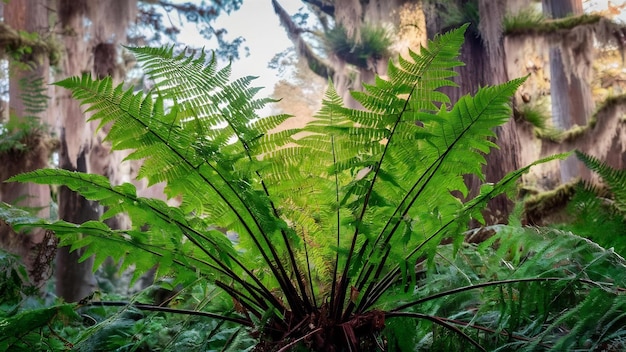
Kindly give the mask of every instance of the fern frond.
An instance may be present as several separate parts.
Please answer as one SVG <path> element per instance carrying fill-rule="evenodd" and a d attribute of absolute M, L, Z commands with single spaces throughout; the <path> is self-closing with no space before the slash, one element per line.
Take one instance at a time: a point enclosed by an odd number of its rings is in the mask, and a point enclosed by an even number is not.
<path fill-rule="evenodd" d="M 384 248 L 391 246 L 391 252 L 376 264 L 376 272 L 381 273 L 387 259 L 391 257 L 401 258 L 410 253 L 408 260 L 429 242 L 432 256 L 432 246 L 436 246 L 440 239 L 455 232 L 467 218 L 457 219 L 456 204 L 460 205 L 449 192 L 455 190 L 465 194 L 467 190 L 462 178 L 464 174 L 482 175 L 480 167 L 484 160 L 480 153 L 488 152 L 493 145 L 490 139 L 493 128 L 505 122 L 510 115 L 510 111 L 507 104 L 511 96 L 522 80 L 517 80 L 505 85 L 479 91 L 474 99 L 467 96 L 461 99 L 450 112 L 439 110 L 443 118 L 425 122 L 424 127 L 427 131 L 431 131 L 432 137 L 427 137 L 421 150 L 423 155 L 418 164 L 405 162 L 406 170 L 415 170 L 413 184 L 404 186 L 407 191 L 395 199 L 400 200 L 373 245 Z M 394 238 L 407 216 L 421 227 L 417 235 L 405 236 L 401 239 Z M 404 160 L 413 161 L 403 154 L 391 154 L 398 157 L 392 159 L 395 168 Z M 371 282 L 369 275 L 362 275 L 358 287 L 362 288 L 365 282 Z M 394 189 L 393 185 L 385 184 L 385 190 Z M 398 242 L 403 243 L 402 247 L 392 244 Z M 448 209 L 442 208 L 442 204 L 448 204 Z M 407 252 L 402 248 L 411 248 Z"/>
<path fill-rule="evenodd" d="M 57 83 L 71 90 L 101 126 L 110 126 L 107 139 L 115 150 L 132 150 L 127 159 L 143 161 L 139 174 L 151 184 L 165 182 L 167 196 L 181 199 L 177 208 L 162 201 L 138 197 L 132 184 L 111 185 L 105 177 L 58 170 L 41 170 L 14 177 L 12 181 L 64 185 L 109 208 L 102 219 L 126 212 L 132 221 L 130 230 L 113 230 L 97 221 L 75 224 L 37 220 L 13 208 L 0 205 L 0 218 L 14 219 L 16 226 L 40 226 L 56 231 L 71 248 L 86 248 L 85 256 L 96 255 L 97 264 L 109 256 L 137 266 L 136 276 L 154 265 L 155 256 L 164 271 L 175 270 L 177 280 L 188 283 L 200 278 L 221 291 L 240 316 L 230 321 L 258 327 L 265 349 L 285 349 L 307 340 L 315 350 L 339 350 L 373 346 L 373 336 L 383 331 L 385 319 L 420 320 L 407 325 L 420 339 L 437 328 L 454 337 L 445 350 L 455 350 L 469 342 L 479 349 L 524 346 L 570 349 L 580 347 L 571 339 L 578 334 L 599 341 L 612 341 L 624 316 L 620 295 L 626 282 L 624 259 L 590 242 L 565 232 L 508 226 L 492 227 L 493 236 L 478 247 L 462 243 L 470 220 L 482 220 L 481 211 L 490 199 L 502 193 L 513 194 L 517 180 L 533 165 L 569 156 L 564 154 L 547 158 L 510 173 L 494 184 L 483 184 L 478 195 L 471 198 L 463 177 L 471 174 L 484 181 L 482 167 L 490 150 L 496 146 L 494 129 L 507 122 L 511 114 L 510 99 L 525 78 L 478 90 L 474 96 L 463 96 L 454 106 L 440 88 L 451 85 L 466 26 L 436 37 L 427 47 L 389 64 L 388 79 L 379 78 L 352 95 L 365 109 L 348 109 L 330 83 L 320 110 L 303 129 L 279 130 L 288 115 L 259 117 L 256 112 L 274 100 L 256 97 L 259 89 L 252 86 L 253 76 L 230 81 L 230 66 L 218 68 L 216 60 L 205 53 L 175 54 L 173 48 L 131 48 L 156 84 L 148 94 L 113 85 L 110 79 L 94 80 L 87 75 Z M 605 174 L 611 184 L 622 185 L 622 177 L 596 160 L 587 158 L 587 164 Z M 574 316 L 586 313 L 601 302 L 606 310 L 576 321 Z M 562 339 L 553 332 L 564 325 L 572 332 Z M 453 239 L 451 245 L 442 245 L 443 239 Z"/>
<path fill-rule="evenodd" d="M 298 279 L 301 295 L 296 294 L 290 279 L 290 272 L 299 277 L 292 246 L 297 245 L 289 235 L 284 220 L 279 217 L 259 173 L 261 150 L 267 147 L 267 131 L 260 129 L 273 127 L 287 118 L 286 114 L 271 118 L 265 123 L 253 123 L 258 119 L 255 110 L 271 100 L 252 98 L 259 89 L 248 87 L 253 77 L 247 77 L 228 83 L 229 67 L 217 71 L 215 59 L 205 63 L 204 52 L 195 58 L 182 55 L 174 56 L 171 50 L 147 48 L 133 49 L 157 83 L 158 88 L 149 96 L 112 86 L 110 80 L 94 81 L 88 76 L 64 80 L 57 84 L 72 90 L 75 97 L 91 107 L 87 110 L 95 112 L 91 119 L 100 119 L 102 124 L 112 123 L 108 139 L 112 141 L 113 149 L 135 149 L 127 158 L 144 160 L 138 176 L 148 178 L 149 183 L 166 182 L 166 193 L 172 197 L 183 195 L 181 209 L 184 214 L 194 214 L 208 224 L 217 228 L 227 228 L 242 235 L 240 245 L 255 250 L 246 252 L 246 256 L 253 262 L 261 258 L 288 296 L 289 306 L 302 309 L 301 297 L 306 297 L 303 280 Z M 289 144 L 289 135 L 273 136 L 273 143 Z M 292 258 L 290 268 L 281 261 L 284 253 Z M 223 203 L 218 212 L 205 210 L 213 207 L 215 203 Z"/>
<path fill-rule="evenodd" d="M 220 231 L 210 231 L 200 234 L 191 232 L 192 226 L 179 208 L 171 207 L 161 201 L 138 197 L 134 185 L 127 183 L 117 186 L 111 186 L 107 178 L 103 176 L 94 174 L 86 174 L 63 170 L 42 169 L 18 175 L 10 179 L 10 181 L 29 182 L 44 184 L 62 184 L 74 191 L 78 192 L 88 200 L 96 200 L 102 205 L 108 207 L 108 211 L 103 215 L 103 219 L 118 213 L 127 213 L 132 221 L 131 229 L 139 233 L 142 228 L 150 234 L 144 234 L 141 239 L 134 236 L 133 240 L 140 242 L 146 240 L 148 244 L 157 246 L 166 245 L 175 247 L 169 249 L 174 252 L 182 250 L 184 236 L 193 241 L 205 241 L 209 243 L 204 246 L 209 252 L 215 262 L 230 266 L 229 257 L 235 253 L 231 244 Z M 104 261 L 107 255 L 97 257 L 98 262 Z M 200 235 L 194 239 L 193 235 Z M 100 223 L 101 227 L 106 225 Z M 114 258 L 119 259 L 119 255 Z"/>
<path fill-rule="evenodd" d="M 604 162 L 592 156 L 586 154 L 577 150 L 574 152 L 578 158 L 591 170 L 598 173 L 607 186 L 614 195 L 616 206 L 621 212 L 626 214 L 626 171 L 614 169 Z"/>
<path fill-rule="evenodd" d="M 31 116 L 36 116 L 47 109 L 50 98 L 47 94 L 47 87 L 42 77 L 41 77 L 35 75 L 22 78 L 18 82 L 21 93 L 20 98 L 24 105 L 24 112 Z"/>
<path fill-rule="evenodd" d="M 397 312 L 408 312 L 432 314 L 461 328 L 466 333 L 479 330 L 484 332 L 479 343 L 488 350 L 512 348 L 518 350 L 531 351 L 537 349 L 555 351 L 580 349 L 586 340 L 610 342 L 610 332 L 620 329 L 615 322 L 623 318 L 624 300 L 619 296 L 626 279 L 626 262 L 614 253 L 606 250 L 583 238 L 564 232 L 552 230 L 544 230 L 498 225 L 494 237 L 478 246 L 466 245 L 459 249 L 459 255 L 452 254 L 456 251 L 452 245 L 440 247 L 440 256 L 435 261 L 435 270 L 420 281 L 417 289 L 421 298 L 415 299 L 415 293 L 402 293 L 401 289 L 397 290 L 390 318 Z M 604 322 L 612 322 L 600 339 L 597 333 L 602 330 Z M 398 298 L 406 303 L 397 305 Z M 471 280 L 470 285 L 463 277 Z M 483 307 L 477 310 L 471 307 Z"/>
<path fill-rule="evenodd" d="M 250 84 L 255 77 L 244 77 L 231 82 L 226 80 L 230 71 L 229 66 L 216 72 L 216 62 L 214 57 L 206 64 L 206 55 L 203 50 L 197 58 L 173 57 L 171 51 L 148 48 L 135 49 L 140 60 L 142 56 L 147 56 L 145 68 L 148 73 L 158 81 L 162 81 L 166 88 L 158 94 L 175 102 L 183 115 L 187 111 L 194 119 L 184 118 L 182 123 L 197 125 L 206 119 L 213 130 L 221 129 L 229 138 L 221 138 L 229 141 L 233 139 L 240 149 L 228 148 L 229 155 L 240 155 L 242 159 L 236 160 L 218 160 L 214 165 L 206 159 L 206 164 L 216 166 L 226 164 L 243 167 L 248 173 L 227 174 L 230 170 L 218 171 L 219 175 L 227 185 L 234 179 L 251 180 L 257 178 L 268 202 L 262 204 L 263 208 L 254 208 L 255 204 L 246 210 L 249 216 L 258 229 L 258 236 L 246 228 L 245 218 L 234 219 L 229 225 L 237 223 L 245 226 L 234 230 L 247 232 L 272 270 L 278 270 L 277 276 L 281 276 L 285 286 L 289 286 L 289 276 L 281 264 L 274 265 L 270 262 L 280 263 L 278 250 L 283 249 L 291 258 L 291 270 L 295 273 L 303 297 L 306 297 L 303 283 L 297 274 L 298 268 L 293 258 L 293 250 L 273 202 L 269 199 L 270 195 L 258 169 L 245 164 L 254 163 L 267 148 L 267 139 L 263 137 L 270 130 L 284 121 L 289 115 L 281 115 L 259 120 L 256 110 L 264 107 L 272 99 L 253 99 L 259 88 L 251 88 Z M 245 199 L 239 196 L 231 186 L 235 196 L 245 209 Z M 283 145 L 290 144 L 288 136 L 284 136 L 279 142 Z M 258 194 L 247 199 L 261 200 Z M 271 237 L 273 233 L 280 234 L 280 239 Z M 276 144 L 278 135 L 273 137 Z M 177 83 L 169 86 L 169 82 Z M 227 149 L 222 146 L 221 150 Z"/>

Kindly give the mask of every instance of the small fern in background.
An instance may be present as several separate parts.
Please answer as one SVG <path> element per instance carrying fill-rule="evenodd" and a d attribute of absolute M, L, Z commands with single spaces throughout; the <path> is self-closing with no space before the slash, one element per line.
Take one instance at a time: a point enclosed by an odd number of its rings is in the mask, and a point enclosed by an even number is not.
<path fill-rule="evenodd" d="M 19 80 L 20 97 L 24 106 L 24 116 L 9 115 L 8 121 L 0 121 L 0 153 L 18 153 L 27 151 L 30 148 L 36 147 L 42 137 L 49 132 L 49 128 L 40 121 L 39 114 L 46 110 L 49 98 L 46 94 L 46 87 L 42 78 L 38 77 L 27 77 Z"/>
<path fill-rule="evenodd" d="M 256 351 L 284 351 L 299 347 L 322 351 L 424 348 L 531 349 L 542 347 L 560 350 L 581 347 L 580 335 L 596 343 L 612 342 L 624 312 L 617 293 L 626 281 L 623 261 L 613 253 L 571 234 L 526 229 L 518 225 L 492 227 L 493 239 L 478 247 L 462 244 L 470 219 L 482 220 L 481 210 L 496 194 L 515 192 L 516 182 L 532 165 L 510 173 L 496 184 L 484 183 L 478 195 L 464 203 L 452 194 L 469 195 L 463 177 L 471 173 L 483 179 L 484 154 L 495 146 L 493 129 L 505 123 L 511 115 L 509 100 L 523 79 L 480 89 L 475 96 L 464 96 L 454 105 L 437 89 L 451 85 L 466 26 L 438 37 L 425 48 L 388 66 L 388 81 L 381 78 L 352 95 L 367 111 L 347 109 L 330 84 L 320 111 L 306 128 L 273 132 L 288 116 L 259 117 L 255 112 L 273 100 L 254 98 L 259 89 L 250 87 L 252 76 L 229 82 L 230 66 L 219 70 L 213 57 L 175 55 L 171 48 L 131 48 L 156 86 L 147 94 L 112 86 L 111 79 L 93 80 L 90 76 L 76 77 L 59 82 L 93 113 L 91 119 L 111 126 L 107 138 L 114 149 L 132 149 L 128 158 L 144 161 L 139 175 L 151 184 L 166 182 L 165 194 L 182 199 L 180 206 L 138 196 L 132 184 L 111 185 L 106 177 L 59 170 L 40 170 L 13 177 L 13 181 L 64 185 L 109 208 L 103 219 L 125 212 L 133 222 L 130 229 L 114 230 L 98 220 L 79 224 L 43 221 L 3 204 L 0 215 L 18 228 L 40 226 L 56 232 L 64 245 L 85 249 L 84 258 L 95 255 L 97 266 L 108 257 L 123 261 L 121 269 L 135 267 L 135 280 L 158 264 L 157 277 L 168 277 L 188 293 L 203 291 L 190 307 L 158 307 L 133 298 L 124 308 L 127 313 L 137 309 L 206 318 L 209 334 L 200 345 L 192 335 L 178 341 L 191 350 L 204 350 L 212 338 L 226 340 L 219 348 L 237 350 L 254 343 Z M 120 313 L 118 317 L 99 320 L 74 341 L 78 349 L 102 344 L 155 336 Z M 597 299 L 611 308 L 603 313 L 592 308 Z M 82 304 L 119 305 L 115 302 L 87 301 Z M 541 160 L 536 163 L 565 158 L 567 154 Z"/>
<path fill-rule="evenodd" d="M 576 151 L 576 156 L 591 170 L 597 173 L 602 179 L 607 187 L 614 197 L 614 208 L 626 215 L 626 170 L 617 170 L 612 168 L 607 164 L 594 157 L 590 156 L 579 151 Z"/>
<path fill-rule="evenodd" d="M 581 236 L 588 238 L 605 247 L 613 249 L 622 256 L 626 256 L 626 171 L 614 169 L 598 159 L 576 150 L 576 156 L 591 170 L 599 174 L 604 184 L 604 188 L 600 189 L 595 186 L 581 182 L 576 187 L 575 193 L 567 205 L 567 212 L 572 220 L 562 224 L 556 224 L 555 226 L 575 233 Z"/>
<path fill-rule="evenodd" d="M 368 64 L 372 64 L 369 60 L 377 61 L 384 60 L 390 56 L 390 48 L 393 42 L 388 29 L 367 24 L 361 27 L 358 39 L 349 37 L 346 29 L 342 26 L 336 26 L 325 33 L 324 38 L 330 55 L 334 55 L 351 64 L 363 68 L 368 68 Z"/>

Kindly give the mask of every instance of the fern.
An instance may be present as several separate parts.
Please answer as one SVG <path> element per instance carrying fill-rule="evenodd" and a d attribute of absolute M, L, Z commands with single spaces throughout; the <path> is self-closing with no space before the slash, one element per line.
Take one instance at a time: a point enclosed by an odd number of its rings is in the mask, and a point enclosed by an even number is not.
<path fill-rule="evenodd" d="M 402 319 L 407 326 L 411 326 L 408 318 L 430 319 L 430 324 L 413 325 L 413 330 L 403 332 L 408 335 L 425 336 L 436 333 L 444 334 L 435 326 L 447 324 L 460 328 L 478 344 L 489 350 L 577 350 L 591 344 L 609 344 L 615 341 L 611 334 L 620 331 L 625 308 L 623 300 L 615 296 L 616 283 L 625 280 L 624 261 L 613 253 L 570 233 L 548 229 L 535 229 L 498 225 L 491 229 L 497 232 L 490 240 L 479 245 L 467 244 L 458 249 L 456 256 L 452 245 L 440 247 L 434 270 L 420 280 L 416 294 L 406 295 L 406 303 L 398 305 L 398 293 L 393 297 L 397 300 L 386 304 L 395 306 L 387 316 Z M 469 350 L 458 336 L 448 336 L 442 341 L 433 342 L 431 348 Z M 402 330 L 394 330 L 391 334 L 403 334 Z M 497 250 L 491 245 L 498 242 Z M 523 246 L 519 245 L 523 237 Z"/>
<path fill-rule="evenodd" d="M 598 173 L 608 188 L 614 196 L 615 200 L 615 206 L 621 213 L 626 213 L 626 172 L 623 170 L 617 170 L 612 168 L 607 164 L 594 157 L 590 156 L 579 151 L 576 151 L 576 155 L 589 169 Z"/>
<path fill-rule="evenodd" d="M 626 192 L 626 173 L 622 170 L 617 170 L 596 158 L 576 150 L 576 155 L 589 169 L 598 173 L 604 183 L 602 187 L 581 181 L 572 186 L 573 194 L 566 207 L 567 218 L 563 222 L 550 225 L 553 227 L 573 232 L 608 248 L 612 248 L 622 256 L 626 254 Z"/>
<path fill-rule="evenodd" d="M 299 344 L 316 349 L 373 349 L 382 344 L 378 337 L 388 319 L 411 319 L 421 341 L 427 325 L 434 324 L 481 350 L 488 340 L 472 336 L 472 328 L 501 337 L 501 326 L 519 330 L 530 325 L 535 329 L 514 341 L 561 346 L 559 341 L 546 341 L 551 330 L 526 322 L 510 323 L 516 308 L 528 313 L 525 319 L 552 319 L 549 324 L 561 324 L 549 307 L 536 313 L 531 304 L 510 299 L 516 291 L 538 292 L 541 284 L 558 293 L 573 286 L 595 286 L 608 298 L 623 281 L 620 275 L 614 285 L 604 284 L 606 277 L 591 270 L 601 260 L 614 268 L 623 265 L 610 252 L 594 251 L 569 265 L 562 264 L 563 247 L 550 247 L 551 240 L 540 240 L 520 258 L 517 244 L 527 230 L 502 230 L 498 235 L 500 250 L 490 246 L 468 249 L 461 244 L 470 219 L 483 220 L 480 213 L 488 200 L 499 194 L 514 192 L 516 182 L 532 165 L 510 173 L 497 184 L 484 184 L 479 195 L 463 204 L 454 194 L 469 195 L 462 177 L 471 173 L 483 179 L 484 155 L 495 146 L 493 129 L 510 119 L 509 100 L 524 78 L 481 89 L 473 96 L 463 96 L 454 106 L 439 89 L 452 83 L 465 26 L 436 38 L 420 51 L 389 65 L 387 79 L 377 78 L 375 83 L 351 94 L 366 110 L 347 109 L 330 84 L 320 111 L 305 128 L 270 133 L 289 116 L 259 117 L 255 112 L 273 100 L 254 98 L 259 89 L 250 87 L 252 76 L 229 82 L 230 67 L 218 69 L 215 59 L 202 52 L 195 56 L 175 55 L 172 48 L 131 48 L 156 86 L 148 94 L 113 85 L 110 79 L 94 80 L 87 75 L 58 82 L 93 113 L 90 119 L 111 126 L 107 138 L 114 149 L 132 149 L 128 158 L 144 161 L 139 175 L 153 184 L 165 181 L 167 196 L 183 199 L 178 208 L 160 201 L 138 197 L 132 184 L 112 185 L 103 177 L 57 170 L 39 170 L 14 177 L 11 181 L 62 184 L 109 208 L 102 219 L 126 212 L 133 222 L 128 230 L 112 230 L 99 221 L 75 224 L 39 220 L 6 205 L 1 208 L 0 215 L 17 227 L 44 227 L 54 231 L 73 248 L 86 248 L 85 257 L 94 255 L 99 263 L 107 257 L 124 260 L 124 267 L 135 264 L 135 278 L 159 262 L 159 276 L 173 275 L 175 284 L 190 285 L 202 279 L 230 296 L 229 307 L 211 312 L 209 317 L 258 328 L 259 348 L 286 350 Z M 495 257 L 513 262 L 518 270 L 504 271 Z M 462 304 L 462 297 L 476 297 L 477 310 Z M 485 317 L 493 316 L 497 306 L 500 321 L 487 327 Z M 586 302 L 572 301 L 574 311 L 587 309 Z M 442 266 L 452 270 L 444 276 L 455 280 L 440 280 Z M 237 234 L 237 241 L 230 241 L 222 230 Z M 438 303 L 442 298 L 459 303 L 451 306 Z M 447 237 L 453 240 L 453 246 L 439 245 Z M 564 153 L 538 162 L 568 157 Z M 597 247 L 583 242 L 581 251 Z M 393 338 L 398 328 L 383 332 Z"/>
<path fill-rule="evenodd" d="M 49 97 L 46 94 L 47 88 L 44 83 L 42 78 L 35 75 L 20 79 L 18 83 L 21 92 L 20 97 L 24 107 L 23 112 L 24 116 L 17 116 L 11 112 L 7 121 L 0 121 L 0 154 L 15 154 L 19 157 L 22 153 L 34 148 L 40 143 L 44 136 L 49 133 L 49 127 L 41 122 L 39 115 L 47 109 Z M 13 162 L 10 158 L 3 156 L 3 160 Z"/>

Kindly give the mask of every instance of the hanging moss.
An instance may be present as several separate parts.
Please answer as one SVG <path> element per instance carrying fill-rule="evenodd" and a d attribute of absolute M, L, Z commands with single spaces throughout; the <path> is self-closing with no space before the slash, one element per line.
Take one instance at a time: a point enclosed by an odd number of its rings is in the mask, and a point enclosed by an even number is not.
<path fill-rule="evenodd" d="M 356 38 L 349 36 L 346 30 L 343 26 L 336 26 L 325 33 L 325 38 L 328 50 L 339 58 L 353 65 L 363 68 L 368 68 L 368 60 L 380 60 L 389 56 L 389 48 L 393 42 L 390 34 L 385 28 L 376 26 L 364 25 L 360 31 L 360 38 Z"/>
<path fill-rule="evenodd" d="M 546 129 L 548 127 L 548 123 L 547 123 L 550 119 L 550 113 L 545 105 L 537 104 L 525 103 L 518 107 L 515 111 L 515 116 L 518 120 L 522 120 L 527 122 L 537 129 L 542 130 Z"/>
<path fill-rule="evenodd" d="M 447 13 L 441 15 L 444 29 L 459 27 L 467 23 L 469 26 L 466 32 L 474 34 L 477 37 L 482 37 L 479 29 L 480 21 L 480 14 L 478 2 L 477 0 L 471 0 L 461 4 L 451 3 L 447 3 Z"/>
<path fill-rule="evenodd" d="M 310 69 L 319 76 L 325 79 L 333 79 L 335 72 L 331 64 L 318 55 L 304 39 L 302 36 L 303 31 L 293 20 L 287 12 L 276 0 L 272 0 L 272 4 L 275 12 L 278 16 L 281 24 L 286 30 L 289 37 L 293 42 L 299 55 L 305 59 Z"/>
<path fill-rule="evenodd" d="M 58 64 L 61 54 L 61 45 L 55 41 L 53 37 L 43 38 L 38 34 L 29 32 L 16 30 L 4 23 L 0 22 L 0 48 L 4 50 L 4 54 L 16 61 L 29 65 L 34 63 L 39 64 L 43 58 L 47 57 L 52 65 Z"/>

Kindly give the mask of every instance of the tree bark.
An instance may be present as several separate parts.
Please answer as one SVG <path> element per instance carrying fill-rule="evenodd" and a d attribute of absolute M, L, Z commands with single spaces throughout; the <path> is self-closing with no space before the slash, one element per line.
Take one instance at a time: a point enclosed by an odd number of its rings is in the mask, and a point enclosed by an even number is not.
<path fill-rule="evenodd" d="M 59 18 L 62 28 L 70 29 L 63 39 L 66 50 L 62 67 L 64 76 L 79 76 L 86 72 L 91 72 L 95 77 L 102 78 L 109 75 L 119 79 L 116 61 L 119 42 L 125 40 L 125 34 L 128 23 L 135 16 L 137 5 L 135 0 L 112 0 L 105 2 L 100 2 L 85 0 L 57 0 Z M 60 167 L 69 170 L 101 174 L 109 177 L 114 184 L 130 177 L 119 170 L 119 155 L 113 156 L 109 146 L 102 144 L 104 137 L 102 132 L 96 133 L 97 123 L 86 123 L 87 117 L 83 113 L 77 101 L 72 99 L 68 90 L 60 89 L 59 107 L 63 112 L 62 117 Z M 59 250 L 57 257 L 57 294 L 70 302 L 78 301 L 94 291 L 96 283 L 93 273 L 93 257 L 78 263 L 83 253 L 81 250 L 70 253 L 69 248 L 65 247 Z M 66 221 L 77 223 L 98 219 L 102 213 L 101 207 L 86 200 L 81 196 L 62 187 L 59 194 L 59 216 Z M 107 223 L 113 228 L 121 226 L 113 219 Z M 87 17 L 91 23 L 86 22 Z"/>
<path fill-rule="evenodd" d="M 454 104 L 463 95 L 468 93 L 475 94 L 480 87 L 503 83 L 509 80 L 506 70 L 504 48 L 502 22 L 505 14 L 509 8 L 518 6 L 525 0 L 478 0 L 478 7 L 480 18 L 480 24 L 472 24 L 477 29 L 466 31 L 465 41 L 461 50 L 460 59 L 466 65 L 457 68 L 458 76 L 454 79 L 459 87 L 447 87 L 442 91 L 447 94 Z M 516 122 L 512 119 L 504 125 L 496 129 L 496 142 L 500 148 L 491 151 L 486 157 L 487 163 L 483 170 L 487 182 L 496 182 L 509 172 L 519 168 L 520 164 L 521 145 L 516 130 Z M 490 201 L 484 214 L 486 222 L 491 224 L 506 222 L 509 215 L 515 204 L 505 196 L 501 195 Z M 443 27 L 440 4 L 434 4 L 432 8 L 427 12 L 428 36 L 431 37 L 448 29 Z M 466 182 L 470 190 L 470 196 L 476 195 L 482 182 L 476 176 L 466 176 Z M 465 1 L 458 1 L 458 5 L 463 5 Z"/>
<path fill-rule="evenodd" d="M 47 84 L 50 71 L 46 53 L 37 52 L 33 48 L 33 55 L 22 56 L 21 60 L 26 62 L 10 61 L 9 90 L 9 116 L 25 123 L 28 119 L 39 118 L 42 124 L 54 125 L 52 118 L 55 114 L 51 105 L 37 116 L 27 116 L 29 113 L 25 107 L 20 81 L 25 80 L 43 79 L 44 84 Z M 0 182 L 17 174 L 47 167 L 52 145 L 50 141 L 48 131 L 33 129 L 21 142 L 27 146 L 25 150 L 14 149 L 3 152 L 0 156 L 0 162 L 3 166 L 0 172 Z M 24 0 L 20 1 L 11 1 L 4 5 L 3 14 L 7 25 L 14 29 L 35 33 L 43 34 L 49 26 L 48 21 L 49 12 L 46 0 Z M 44 237 L 44 230 L 33 230 L 28 234 L 16 233 L 8 226 L 1 226 L 0 231 L 0 237 L 3 247 L 21 255 L 35 285 L 41 285 L 46 278 L 35 272 L 40 269 L 47 270 L 41 267 L 44 263 L 36 263 L 38 255 L 37 247 Z M 13 183 L 0 183 L 0 201 L 36 210 L 38 216 L 46 218 L 50 216 L 50 208 L 51 200 L 49 187 L 44 185 Z M 46 268 L 51 263 L 45 263 Z"/>
<path fill-rule="evenodd" d="M 563 49 L 566 45 L 570 45 L 574 43 L 562 43 L 562 46 L 554 46 L 549 49 L 551 84 L 552 117 L 554 126 L 560 130 L 567 130 L 577 125 L 582 126 L 586 125 L 589 117 L 593 114 L 594 105 L 592 98 L 591 89 L 589 84 L 591 77 L 583 77 L 577 74 L 577 70 L 565 65 Z M 582 0 L 542 0 L 544 15 L 553 18 L 561 18 L 574 15 L 583 15 Z M 583 172 L 584 166 L 573 156 L 561 162 L 561 183 L 565 183 L 578 176 Z M 570 65 L 581 63 L 570 63 Z"/>
<path fill-rule="evenodd" d="M 63 169 L 82 172 L 88 172 L 88 156 L 90 145 L 91 134 L 77 100 L 72 99 L 69 91 L 59 89 L 58 94 L 59 111 L 63 111 L 60 132 L 61 146 L 59 154 L 59 167 Z M 64 76 L 71 76 L 80 75 L 88 69 L 89 52 L 85 19 L 87 12 L 85 0 L 72 1 L 58 0 L 57 4 L 60 26 L 68 32 L 63 38 L 65 52 L 62 61 L 62 72 Z M 71 252 L 69 247 L 61 247 L 57 253 L 56 270 L 56 294 L 68 302 L 77 302 L 90 294 L 96 288 L 96 281 L 92 271 L 93 263 L 93 257 L 78 263 L 83 254 L 82 250 Z M 100 213 L 95 205 L 91 204 L 81 196 L 65 187 L 60 187 L 58 196 L 59 210 L 59 217 L 66 221 L 80 224 L 86 221 L 98 219 Z"/>

